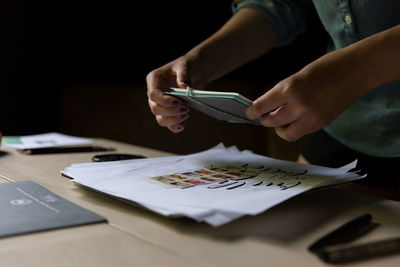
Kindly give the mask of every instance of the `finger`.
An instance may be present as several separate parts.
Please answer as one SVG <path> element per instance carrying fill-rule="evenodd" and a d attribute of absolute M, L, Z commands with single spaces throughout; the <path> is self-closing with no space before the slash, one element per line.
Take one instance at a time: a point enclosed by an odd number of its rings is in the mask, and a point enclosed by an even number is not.
<path fill-rule="evenodd" d="M 174 97 L 164 94 L 164 92 L 158 89 L 150 89 L 152 90 L 148 90 L 148 98 L 154 102 L 166 108 L 175 107 L 182 105 L 182 103 L 178 98 Z"/>
<path fill-rule="evenodd" d="M 265 114 L 275 110 L 276 109 L 280 106 L 286 103 L 286 98 L 282 92 L 281 88 L 280 88 L 279 84 L 273 88 L 257 99 L 250 106 L 246 111 L 246 115 L 247 115 L 249 119 L 255 119 L 260 117 Z"/>
<path fill-rule="evenodd" d="M 151 110 L 154 115 L 169 116 L 180 116 L 181 114 L 185 114 L 189 112 L 189 108 L 187 106 L 183 105 L 176 107 L 167 108 L 162 106 L 155 102 L 149 99 L 148 102 L 149 106 Z"/>
<path fill-rule="evenodd" d="M 182 71 L 177 73 L 177 78 L 176 80 L 178 87 L 182 88 L 191 87 L 191 80 L 188 76 L 185 71 Z"/>
<path fill-rule="evenodd" d="M 296 129 L 298 125 L 296 125 L 296 122 L 293 123 L 287 126 L 277 127 L 275 129 L 276 134 L 281 138 L 287 141 L 292 142 L 297 141 L 303 134 L 297 130 Z"/>
<path fill-rule="evenodd" d="M 301 118 L 303 112 L 299 110 L 293 105 L 286 104 L 284 105 L 279 107 L 273 111 L 270 112 L 262 116 L 260 119 L 261 124 L 266 127 L 281 127 L 289 124 Z"/>
<path fill-rule="evenodd" d="M 177 64 L 173 66 L 173 72 L 176 76 L 176 82 L 179 88 L 185 88 L 189 86 L 189 88 L 192 84 L 191 78 L 188 69 L 187 70 L 188 66 L 185 64 Z"/>
<path fill-rule="evenodd" d="M 154 89 L 158 89 L 162 91 L 168 91 L 170 87 L 172 87 L 176 86 L 176 77 L 175 72 L 170 69 L 167 67 L 163 67 L 149 73 L 146 77 L 146 82 L 149 90 Z"/>
<path fill-rule="evenodd" d="M 168 129 L 172 132 L 177 133 L 182 132 L 185 128 L 183 124 L 176 124 L 178 125 L 169 126 Z"/>
<path fill-rule="evenodd" d="M 148 98 L 155 102 L 164 107 L 170 107 L 177 106 L 181 105 L 181 101 L 178 98 L 167 95 L 163 92 L 170 90 L 169 89 L 172 85 L 162 74 L 162 73 L 157 71 L 153 71 L 146 77 L 147 85 L 147 94 Z"/>
<path fill-rule="evenodd" d="M 320 129 L 321 127 L 317 126 L 319 125 L 315 123 L 315 121 L 306 117 L 302 117 L 302 118 L 296 121 L 289 124 L 288 126 L 278 127 L 275 128 L 277 135 L 283 139 L 291 142 L 296 141 L 305 135 L 316 131 Z"/>
<path fill-rule="evenodd" d="M 166 116 L 156 115 L 156 119 L 159 125 L 164 127 L 168 127 L 180 124 L 182 122 L 188 118 L 189 117 L 188 114 L 183 114 L 179 116 Z"/>

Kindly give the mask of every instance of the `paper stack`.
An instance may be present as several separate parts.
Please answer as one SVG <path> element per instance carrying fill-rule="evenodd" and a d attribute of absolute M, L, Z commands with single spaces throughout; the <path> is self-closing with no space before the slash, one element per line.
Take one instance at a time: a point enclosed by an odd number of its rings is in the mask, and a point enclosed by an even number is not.
<path fill-rule="evenodd" d="M 191 155 L 144 159 L 128 160 L 114 162 L 74 164 L 62 171 L 63 175 L 73 178 L 73 182 L 118 198 L 131 201 L 157 213 L 167 216 L 185 216 L 200 222 L 205 222 L 214 226 L 219 226 L 246 215 L 256 215 L 292 197 L 315 188 L 342 183 L 363 178 L 358 174 L 347 169 L 336 169 L 278 160 L 255 154 L 250 151 L 240 151 L 235 147 L 227 148 L 221 144 L 211 149 Z"/>

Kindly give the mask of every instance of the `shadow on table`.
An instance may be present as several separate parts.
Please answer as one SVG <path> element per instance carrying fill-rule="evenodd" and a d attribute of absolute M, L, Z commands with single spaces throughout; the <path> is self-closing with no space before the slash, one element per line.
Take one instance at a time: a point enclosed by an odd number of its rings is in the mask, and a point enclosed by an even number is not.
<path fill-rule="evenodd" d="M 350 195 L 349 193 L 336 190 L 321 190 L 300 195 L 272 208 L 261 214 L 256 216 L 246 216 L 230 223 L 217 228 L 204 224 L 200 224 L 187 220 L 183 220 L 176 225 L 178 231 L 197 233 L 205 233 L 214 237 L 233 239 L 238 239 L 248 237 L 264 238 L 284 242 L 293 241 L 308 233 L 317 227 L 327 222 L 339 214 L 351 209 L 355 204 L 354 194 Z M 371 204 L 377 200 L 370 197 Z M 355 217 L 362 214 L 354 214 Z"/>
<path fill-rule="evenodd" d="M 0 158 L 5 156 L 9 154 L 9 152 L 4 151 L 0 151 Z"/>
<path fill-rule="evenodd" d="M 294 241 L 311 232 L 316 228 L 330 221 L 337 216 L 350 210 L 356 210 L 355 206 L 362 202 L 364 206 L 371 206 L 380 199 L 369 197 L 331 188 L 326 190 L 318 190 L 299 195 L 280 204 L 256 216 L 246 216 L 225 225 L 218 227 L 213 227 L 205 223 L 198 223 L 190 219 L 184 218 L 167 218 L 127 201 L 123 201 L 91 190 L 85 190 L 82 196 L 88 201 L 92 201 L 98 204 L 100 200 L 102 206 L 107 206 L 121 210 L 127 213 L 133 213 L 137 216 L 146 217 L 178 232 L 188 235 L 201 235 L 219 239 L 234 240 L 245 238 L 252 238 L 274 240 L 278 242 L 289 242 Z M 360 214 L 354 214 L 354 218 L 363 214 L 360 210 Z"/>

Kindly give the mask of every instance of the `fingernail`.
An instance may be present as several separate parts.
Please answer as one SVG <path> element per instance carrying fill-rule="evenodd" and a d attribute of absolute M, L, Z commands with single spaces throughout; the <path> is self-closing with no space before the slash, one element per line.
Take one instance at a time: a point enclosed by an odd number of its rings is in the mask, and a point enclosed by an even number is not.
<path fill-rule="evenodd" d="M 175 100 L 171 103 L 174 103 L 172 104 L 176 106 L 179 105 L 179 101 Z"/>
<path fill-rule="evenodd" d="M 189 85 L 190 84 L 189 81 L 180 81 L 180 84 Z"/>
<path fill-rule="evenodd" d="M 182 107 L 183 108 L 178 109 L 180 110 L 178 111 L 182 113 L 187 111 L 187 109 Z"/>

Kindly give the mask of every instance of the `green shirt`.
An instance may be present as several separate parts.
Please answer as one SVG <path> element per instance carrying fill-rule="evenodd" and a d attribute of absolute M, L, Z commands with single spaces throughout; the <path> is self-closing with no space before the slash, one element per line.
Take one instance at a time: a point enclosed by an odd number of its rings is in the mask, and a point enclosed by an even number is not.
<path fill-rule="evenodd" d="M 291 42 L 301 33 L 305 30 L 305 16 L 310 5 L 314 5 L 325 28 L 331 37 L 336 49 L 340 49 L 365 38 L 369 36 L 400 24 L 400 0 L 241 0 L 234 0 L 233 7 L 234 12 L 243 7 L 247 7 L 255 9 L 268 18 L 277 31 L 279 39 L 279 46 L 283 46 Z M 335 139 L 350 148 L 369 155 L 380 157 L 400 157 L 400 80 L 374 89 L 359 99 L 328 126 L 324 130 Z"/>

